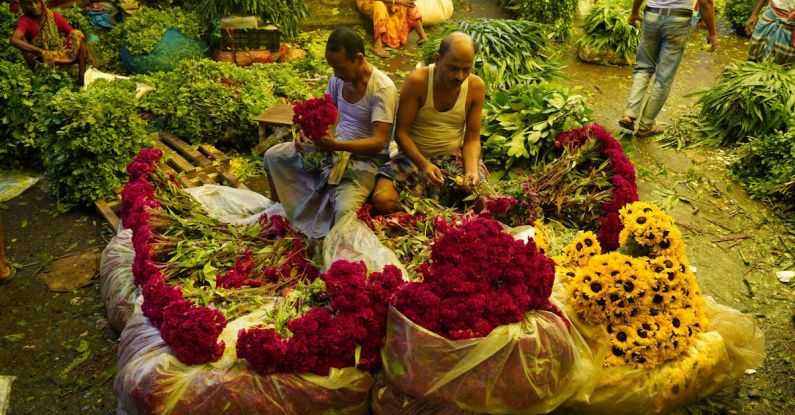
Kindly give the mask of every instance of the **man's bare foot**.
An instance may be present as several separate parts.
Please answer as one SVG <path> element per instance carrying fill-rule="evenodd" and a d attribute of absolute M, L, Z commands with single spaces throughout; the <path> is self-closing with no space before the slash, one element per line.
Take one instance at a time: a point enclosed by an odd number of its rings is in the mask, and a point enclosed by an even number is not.
<path fill-rule="evenodd" d="M 0 259 L 0 284 L 3 284 L 9 281 L 13 275 L 12 271 L 8 263 L 5 259 Z"/>
<path fill-rule="evenodd" d="M 389 53 L 381 47 L 377 47 L 373 46 L 371 49 L 374 54 L 379 57 L 383 58 L 387 58 L 389 57 Z"/>

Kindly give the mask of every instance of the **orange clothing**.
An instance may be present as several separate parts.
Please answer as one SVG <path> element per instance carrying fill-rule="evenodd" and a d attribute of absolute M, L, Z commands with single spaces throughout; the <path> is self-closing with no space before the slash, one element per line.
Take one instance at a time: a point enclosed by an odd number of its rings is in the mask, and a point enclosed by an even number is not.
<path fill-rule="evenodd" d="M 409 34 L 414 27 L 418 20 L 421 20 L 421 15 L 419 11 L 416 7 L 409 8 L 401 5 L 391 5 L 389 0 L 385 0 L 385 2 L 373 0 L 357 0 L 357 6 L 362 13 L 373 19 L 374 31 L 374 37 L 381 37 L 383 44 L 389 47 L 396 48 L 407 43 Z"/>

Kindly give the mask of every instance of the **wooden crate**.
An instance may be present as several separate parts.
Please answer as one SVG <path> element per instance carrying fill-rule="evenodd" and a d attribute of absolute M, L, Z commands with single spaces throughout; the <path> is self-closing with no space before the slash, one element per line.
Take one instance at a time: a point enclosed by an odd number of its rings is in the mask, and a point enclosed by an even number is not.
<path fill-rule="evenodd" d="M 161 133 L 155 142 L 155 146 L 163 151 L 166 161 L 165 168 L 174 174 L 178 182 L 185 187 L 195 187 L 207 184 L 221 184 L 241 189 L 249 189 L 229 171 L 230 158 L 212 146 L 203 144 L 195 148 L 172 134 L 166 133 Z M 118 229 L 120 223 L 119 210 L 121 201 L 119 188 L 116 198 L 111 200 L 102 199 L 95 201 L 95 206 L 100 213 L 114 230 Z"/>

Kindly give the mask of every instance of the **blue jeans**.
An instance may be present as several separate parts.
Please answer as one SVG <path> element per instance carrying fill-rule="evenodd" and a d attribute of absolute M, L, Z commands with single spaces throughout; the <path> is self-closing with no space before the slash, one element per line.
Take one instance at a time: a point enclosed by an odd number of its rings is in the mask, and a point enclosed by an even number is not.
<path fill-rule="evenodd" d="M 642 27 L 642 35 L 637 54 L 636 65 L 633 71 L 632 84 L 624 114 L 634 119 L 640 117 L 639 129 L 646 130 L 653 126 L 656 118 L 669 95 L 674 78 L 680 64 L 687 42 L 691 27 L 691 17 L 672 16 L 668 15 L 662 16 L 657 13 L 645 12 Z M 646 94 L 652 76 L 654 76 L 654 82 L 649 98 L 641 113 L 643 99 Z"/>

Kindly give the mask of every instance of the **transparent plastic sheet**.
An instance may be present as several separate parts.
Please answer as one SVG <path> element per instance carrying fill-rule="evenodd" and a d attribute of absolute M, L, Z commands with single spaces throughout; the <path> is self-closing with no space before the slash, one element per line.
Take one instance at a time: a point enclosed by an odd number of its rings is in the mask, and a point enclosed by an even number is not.
<path fill-rule="evenodd" d="M 389 307 L 386 342 L 382 350 L 382 360 L 386 381 L 404 394 L 419 398 L 429 404 L 435 404 L 470 411 L 492 413 L 537 414 L 550 412 L 569 399 L 587 399 L 596 378 L 594 360 L 589 348 L 576 330 L 569 331 L 560 317 L 550 312 L 536 311 L 527 313 L 523 321 L 498 327 L 485 337 L 458 341 L 448 340 L 413 323 L 394 308 Z M 426 412 L 424 403 L 408 403 L 416 410 L 404 412 L 435 414 L 439 408 L 432 406 Z M 381 399 L 379 404 L 386 408 L 390 407 Z M 406 406 L 406 400 L 396 405 Z"/>
<path fill-rule="evenodd" d="M 717 304 L 711 297 L 705 296 L 706 310 L 709 322 L 706 332 L 698 334 L 695 342 L 683 357 L 652 370 L 617 367 L 603 369 L 595 389 L 589 399 L 572 402 L 569 406 L 584 414 L 662 414 L 709 396 L 735 382 L 746 370 L 758 367 L 765 358 L 764 337 L 752 318 L 724 305 Z M 581 331 L 586 332 L 589 328 L 581 326 Z"/>
<path fill-rule="evenodd" d="M 281 204 L 273 201 L 258 193 L 249 190 L 239 189 L 227 186 L 210 184 L 196 187 L 183 189 L 205 208 L 210 216 L 222 222 L 235 225 L 247 225 L 256 222 L 263 213 L 269 216 L 275 215 L 284 216 L 285 212 Z"/>
<path fill-rule="evenodd" d="M 474 415 L 479 413 L 434 403 L 411 396 L 402 392 L 395 386 L 383 380 L 383 376 L 378 376 L 376 383 L 372 391 L 372 401 L 371 406 L 373 415 L 424 415 L 428 414 L 439 415 Z"/>
<path fill-rule="evenodd" d="M 132 414 L 266 414 L 270 415 L 283 414 L 299 415 L 310 414 L 327 414 L 356 415 L 369 413 L 369 392 L 374 380 L 368 373 L 352 368 L 334 370 L 326 377 L 309 374 L 278 374 L 262 376 L 252 371 L 234 356 L 237 334 L 240 329 L 255 326 L 263 318 L 262 309 L 230 322 L 220 337 L 226 344 L 224 355 L 217 361 L 209 364 L 185 366 L 175 358 L 155 327 L 141 313 L 139 304 L 121 335 L 117 376 L 114 385 L 118 399 L 118 411 L 119 415 Z"/>
<path fill-rule="evenodd" d="M 334 225 L 324 240 L 323 249 L 323 257 L 325 266 L 329 266 L 334 260 L 342 258 L 352 261 L 364 261 L 369 271 L 381 271 L 385 265 L 394 265 L 400 269 L 404 278 L 408 275 L 404 267 L 393 252 L 384 246 L 370 228 L 356 216 L 355 211 L 346 215 Z"/>
<path fill-rule="evenodd" d="M 100 264 L 100 289 L 108 320 L 111 326 L 118 332 L 122 331 L 133 312 L 135 302 L 138 292 L 133 280 L 131 269 L 135 254 L 131 239 L 133 231 L 126 229 L 122 229 L 114 236 L 102 252 Z"/>

